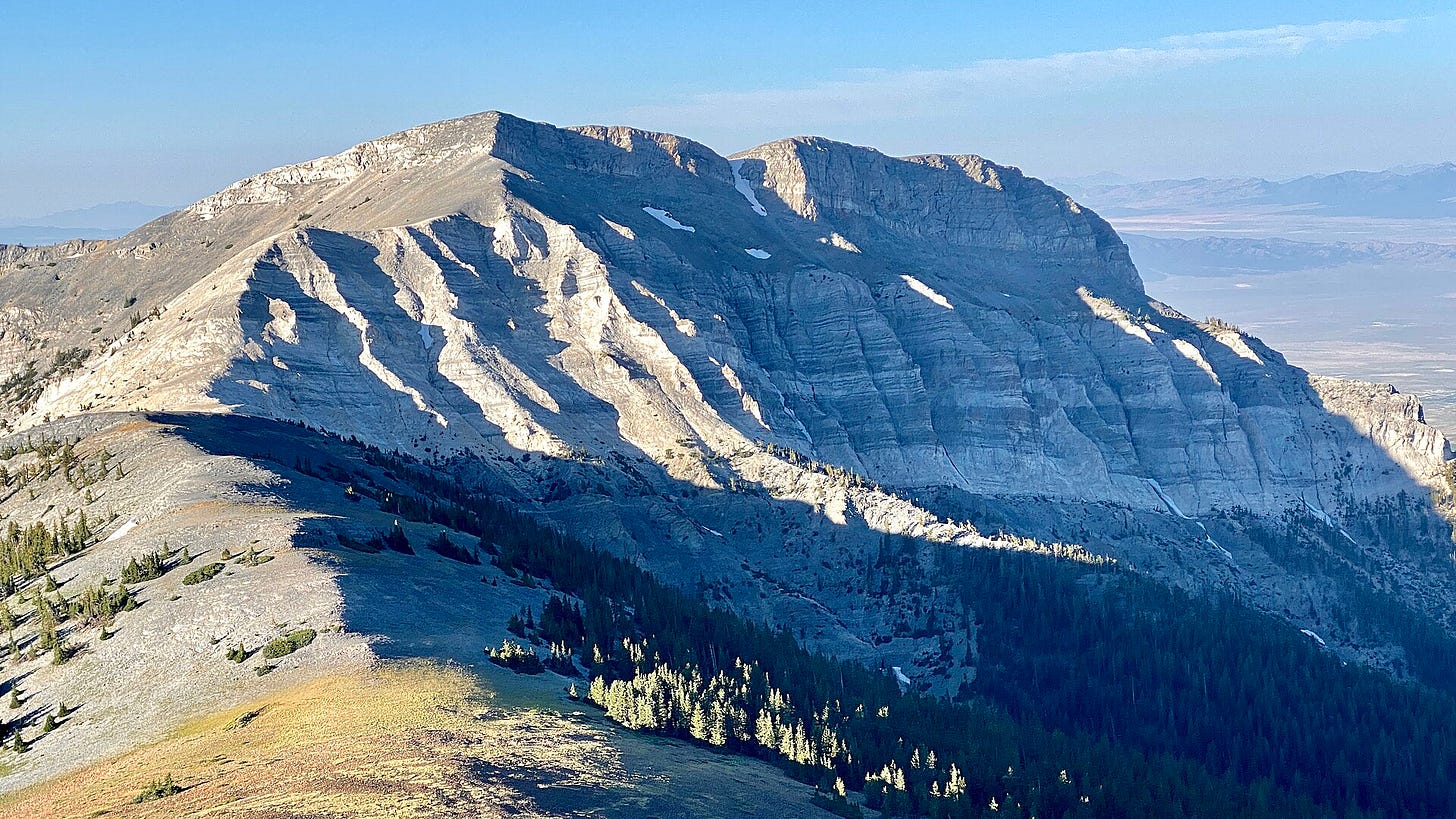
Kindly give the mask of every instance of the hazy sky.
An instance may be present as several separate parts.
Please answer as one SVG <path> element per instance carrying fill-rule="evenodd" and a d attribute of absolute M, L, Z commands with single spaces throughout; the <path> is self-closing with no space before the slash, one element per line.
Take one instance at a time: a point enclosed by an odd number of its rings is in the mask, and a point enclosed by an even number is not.
<path fill-rule="evenodd" d="M 359 141 L 430 121 L 493 108 L 559 124 L 620 123 L 681 133 L 725 153 L 784 136 L 812 132 L 892 152 L 973 152 L 1047 178 L 1111 171 L 1139 178 L 1250 174 L 1276 176 L 1456 160 L 1456 3 L 1246 2 L 798 3 L 510 3 L 24 2 L 0 2 L 0 219 L 121 200 L 183 205 L 250 173 L 342 150 Z"/>

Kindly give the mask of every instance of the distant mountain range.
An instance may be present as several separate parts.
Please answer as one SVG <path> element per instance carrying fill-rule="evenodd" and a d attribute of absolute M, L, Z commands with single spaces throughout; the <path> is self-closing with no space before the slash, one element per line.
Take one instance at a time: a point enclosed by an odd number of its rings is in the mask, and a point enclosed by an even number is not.
<path fill-rule="evenodd" d="M 1456 245 L 1421 242 L 1310 242 L 1285 239 L 1230 236 L 1175 238 L 1124 233 L 1123 238 L 1129 247 L 1144 279 L 1151 281 L 1166 275 L 1207 276 L 1241 275 L 1315 269 L 1351 264 L 1399 263 L 1409 265 L 1456 265 Z"/>
<path fill-rule="evenodd" d="M 125 234 L 139 226 L 173 210 L 173 208 L 132 201 L 125 201 L 57 212 L 41 216 L 0 219 L 0 244 L 46 245 L 77 238 L 90 239 L 114 238 Z"/>
<path fill-rule="evenodd" d="M 1203 213 L 1260 207 L 1337 216 L 1354 216 L 1384 218 L 1431 218 L 1456 216 L 1456 162 L 1375 172 L 1353 171 L 1276 181 L 1256 177 L 1175 179 L 1135 182 L 1088 177 L 1058 181 L 1069 195 L 1108 217 L 1129 216 L 1152 213 Z"/>

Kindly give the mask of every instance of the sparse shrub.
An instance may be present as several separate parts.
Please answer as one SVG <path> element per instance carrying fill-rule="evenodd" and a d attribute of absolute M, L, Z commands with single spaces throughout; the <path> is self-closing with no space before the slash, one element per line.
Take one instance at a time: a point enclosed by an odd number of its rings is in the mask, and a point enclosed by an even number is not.
<path fill-rule="evenodd" d="M 68 604 L 69 615 L 84 627 L 98 625 L 105 626 L 110 624 L 116 613 L 135 609 L 138 602 L 124 583 L 111 591 L 104 584 L 88 589 Z"/>
<path fill-rule="evenodd" d="M 466 549 L 451 542 L 446 532 L 442 530 L 436 539 L 429 544 L 429 548 L 437 554 L 452 560 L 473 565 L 480 565 L 481 562 L 478 555 Z"/>
<path fill-rule="evenodd" d="M 545 667 L 563 676 L 571 677 L 580 676 L 580 672 L 573 661 L 573 650 L 564 643 L 551 643 L 550 648 L 550 657 L 544 661 Z"/>
<path fill-rule="evenodd" d="M 52 365 L 52 372 L 58 376 L 64 376 L 80 368 L 85 361 L 90 355 L 90 349 L 74 347 L 59 351 L 55 355 Z"/>
<path fill-rule="evenodd" d="M 532 675 L 541 673 L 546 669 L 539 657 L 533 650 L 507 638 L 498 649 L 487 649 L 486 652 L 491 662 L 519 673 Z"/>
<path fill-rule="evenodd" d="M 397 519 L 390 531 L 384 538 L 384 545 L 391 550 L 405 554 L 416 554 L 411 546 L 407 537 Z"/>
<path fill-rule="evenodd" d="M 224 568 L 224 563 L 213 562 L 206 565 L 199 569 L 192 571 L 184 577 L 183 585 L 195 585 L 212 579 L 222 572 Z"/>
<path fill-rule="evenodd" d="M 269 642 L 262 647 L 262 654 L 267 659 L 277 659 L 288 655 L 310 644 L 317 637 L 317 632 L 310 628 L 296 630 Z"/>
<path fill-rule="evenodd" d="M 241 663 L 247 660 L 253 652 L 247 650 L 243 644 L 239 643 L 236 647 L 229 649 L 226 658 L 235 663 Z"/>
<path fill-rule="evenodd" d="M 157 779 L 150 783 L 134 801 L 140 803 L 161 799 L 174 795 L 182 790 L 174 781 L 172 774 L 168 773 L 165 777 Z"/>
<path fill-rule="evenodd" d="M 123 569 L 120 576 L 121 580 L 126 583 L 136 583 L 148 581 L 162 576 L 167 571 L 166 556 L 160 551 L 155 550 L 142 555 L 140 561 L 134 557 Z"/>
<path fill-rule="evenodd" d="M 251 545 L 246 553 L 236 558 L 234 562 L 238 564 L 253 567 L 261 565 L 274 559 L 274 555 L 262 554 L 258 552 Z"/>
<path fill-rule="evenodd" d="M 47 714 L 42 727 L 42 733 L 47 734 L 55 730 L 57 724 L 54 715 Z"/>

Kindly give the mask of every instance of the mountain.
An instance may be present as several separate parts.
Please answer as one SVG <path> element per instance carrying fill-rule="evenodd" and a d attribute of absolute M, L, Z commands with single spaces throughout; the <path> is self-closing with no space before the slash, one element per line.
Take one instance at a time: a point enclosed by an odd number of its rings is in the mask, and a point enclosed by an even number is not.
<path fill-rule="evenodd" d="M 1312 377 L 1237 327 L 1194 320 L 1148 296 L 1122 240 L 1102 218 L 1041 181 L 975 156 L 893 156 L 816 137 L 787 138 L 726 158 L 682 137 L 617 127 L 562 128 L 490 113 L 413 128 L 328 157 L 254 176 L 113 241 L 0 251 L 0 390 L 14 455 L 40 482 L 4 501 L 15 521 L 91 508 L 115 535 L 52 571 L 63 596 L 115 575 L 129 557 L 184 542 L 215 556 L 222 576 L 185 584 L 168 568 L 130 622 L 71 662 L 17 667 L 50 705 L 79 696 L 108 741 L 40 740 L 15 783 L 37 782 L 143 740 L 160 740 L 183 714 L 243 713 L 260 690 L 250 668 L 216 659 L 304 625 L 318 637 L 265 684 L 303 683 L 383 658 L 481 659 L 480 646 L 508 638 L 506 618 L 559 590 L 606 622 L 637 618 L 621 645 L 655 634 L 661 655 L 567 659 L 643 691 L 676 673 L 671 646 L 685 634 L 730 636 L 691 646 L 696 670 L 753 648 L 807 686 L 835 675 L 750 629 L 762 623 L 780 640 L 888 672 L 854 690 L 855 671 L 838 671 L 842 695 L 886 685 L 932 696 L 884 706 L 883 719 L 923 713 L 916 730 L 947 723 L 946 698 L 992 702 L 1036 771 L 1063 762 L 1029 725 L 1100 736 L 1119 723 L 1116 759 L 1087 751 L 1086 776 L 1173 759 L 1179 781 L 1213 789 L 1252 784 L 1206 736 L 1257 677 L 1289 711 L 1292 741 L 1359 756 L 1383 750 L 1395 734 L 1329 733 L 1335 697 L 1358 694 L 1392 724 L 1442 724 L 1440 694 L 1411 694 L 1392 677 L 1447 691 L 1456 577 L 1449 554 L 1453 451 L 1413 398 L 1384 385 Z M 756 738 L 810 779 L 826 767 L 889 808 L 952 787 L 948 763 L 901 789 L 910 753 L 865 771 L 846 761 L 833 721 L 817 751 Z M 167 663 L 187 684 L 153 707 L 140 734 L 115 716 L 136 691 L 94 683 Z M 1152 704 L 1193 695 L 1181 652 L 1196 641 L 1217 668 L 1241 655 L 1272 664 L 1246 676 L 1205 677 L 1199 717 Z M 1005 782 L 991 752 L 955 758 L 979 798 L 1051 799 L 1034 778 Z M 485 497 L 535 525 L 517 551 L 493 543 Z M 1310 785 L 1316 761 L 1280 773 L 1271 799 L 1340 800 Z M 1393 784 L 1404 768 L 1371 759 L 1391 793 L 1437 806 L 1449 795 Z M 509 701 L 571 706 L 499 675 L 490 678 Z M 616 724 L 661 727 L 623 704 L 624 688 L 605 706 Z M 1050 691 L 1046 669 L 1090 664 L 1063 684 L 1086 688 Z M 659 599 L 689 625 L 651 631 Z M 730 743 L 697 710 L 692 737 Z M 698 602 L 683 602 L 630 573 L 642 569 Z M 610 568 L 570 573 L 591 547 Z M 278 557 L 266 565 L 232 562 L 243 549 Z M 148 648 L 174 622 L 170 655 Z M 594 722 L 602 743 L 636 742 Z M 413 556 L 390 547 L 399 520 Z M 45 582 L 32 568 L 19 593 Z M 1123 794 L 1108 776 L 1096 792 Z"/>
<path fill-rule="evenodd" d="M 70 239 L 100 239 L 116 237 L 129 232 L 138 226 L 169 212 L 170 208 L 136 202 L 116 202 L 54 213 L 43 216 L 0 219 L 0 243 L 26 245 L 50 245 Z"/>
<path fill-rule="evenodd" d="M 1128 217 L 1146 213 L 1214 213 L 1222 210 L 1266 207 L 1278 212 L 1307 212 L 1319 215 L 1382 218 L 1432 218 L 1456 216 L 1456 163 L 1447 162 L 1413 168 L 1375 172 L 1351 171 L 1325 175 L 1310 175 L 1284 181 L 1273 181 L 1261 178 L 1205 178 L 1105 183 L 1072 181 L 1069 193 L 1109 216 Z"/>

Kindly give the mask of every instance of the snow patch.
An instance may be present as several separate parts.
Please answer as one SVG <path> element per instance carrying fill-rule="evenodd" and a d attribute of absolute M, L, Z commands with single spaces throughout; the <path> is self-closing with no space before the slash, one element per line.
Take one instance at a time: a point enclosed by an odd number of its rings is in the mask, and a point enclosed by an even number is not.
<path fill-rule="evenodd" d="M 434 339 L 428 324 L 421 323 L 419 329 L 419 333 L 423 346 L 428 350 L 433 348 L 434 344 Z"/>
<path fill-rule="evenodd" d="M 901 278 L 911 289 L 924 296 L 934 303 L 948 310 L 954 310 L 953 306 L 946 298 L 930 287 L 914 277 L 902 273 Z"/>
<path fill-rule="evenodd" d="M 894 666 L 890 668 L 896 680 L 902 687 L 907 687 L 911 685 L 911 681 L 903 672 L 901 666 Z"/>
<path fill-rule="evenodd" d="M 1325 641 L 1318 634 L 1311 630 L 1307 629 L 1300 629 L 1301 633 L 1316 641 L 1319 645 L 1323 647 L 1327 645 Z"/>
<path fill-rule="evenodd" d="M 1321 509 L 1312 505 L 1305 499 L 1301 497 L 1301 502 L 1311 513 L 1328 526 L 1336 530 L 1348 541 L 1354 545 L 1358 545 L 1354 538 L 1336 522 L 1325 512 Z"/>
<path fill-rule="evenodd" d="M 1185 514 L 1164 490 L 1156 480 L 1150 479 L 1145 479 L 1149 485 L 1168 507 L 1173 514 L 1182 519 L 1187 520 L 1193 520 L 1195 519 Z"/>
<path fill-rule="evenodd" d="M 733 175 L 735 188 L 750 204 L 753 210 L 760 216 L 767 216 L 767 211 L 758 200 L 749 182 L 741 175 L 740 170 L 744 160 L 730 160 L 729 164 Z"/>
<path fill-rule="evenodd" d="M 138 525 L 138 521 L 134 518 L 124 523 L 110 535 L 106 538 L 105 542 L 112 542 L 120 539 L 125 536 L 134 528 Z"/>
<path fill-rule="evenodd" d="M 1202 523 L 1198 524 L 1205 534 L 1205 542 L 1209 545 L 1217 550 L 1227 559 L 1232 563 L 1237 564 L 1231 552 L 1213 540 Z"/>
<path fill-rule="evenodd" d="M 663 224 L 675 230 L 680 230 L 690 232 L 696 232 L 695 227 L 684 224 L 676 219 L 667 211 L 662 209 L 644 206 L 642 210 L 652 216 Z"/>
<path fill-rule="evenodd" d="M 746 248 L 745 253 L 757 259 L 763 260 L 771 258 L 772 254 L 764 250 L 757 248 Z"/>

